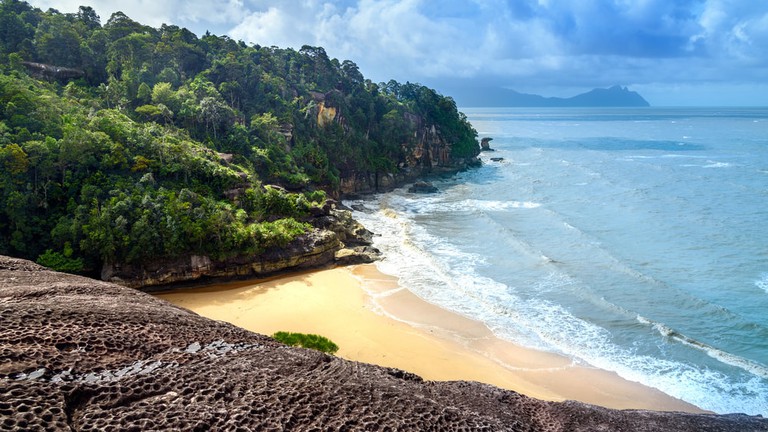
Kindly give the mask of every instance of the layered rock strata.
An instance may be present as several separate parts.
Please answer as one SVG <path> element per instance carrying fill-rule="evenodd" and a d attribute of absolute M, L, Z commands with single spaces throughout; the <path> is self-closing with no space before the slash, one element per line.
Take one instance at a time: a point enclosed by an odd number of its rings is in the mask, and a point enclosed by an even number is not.
<path fill-rule="evenodd" d="M 101 279 L 130 287 L 149 289 L 159 286 L 215 279 L 222 280 L 262 277 L 282 272 L 322 267 L 336 264 L 343 265 L 373 262 L 381 253 L 371 246 L 372 233 L 352 218 L 350 211 L 338 207 L 331 199 L 323 208 L 319 208 L 309 221 L 315 228 L 308 234 L 300 237 L 285 247 L 270 249 L 261 254 L 246 256 L 236 256 L 228 259 L 214 260 L 207 256 L 191 255 L 134 264 L 117 263 L 105 264 L 101 272 Z"/>
<path fill-rule="evenodd" d="M 314 351 L 284 346 L 269 338 L 220 322 L 212 321 L 135 290 L 100 281 L 53 272 L 27 261 L 0 256 L 0 424 L 0 431 L 37 430 L 85 431 L 106 430 L 141 431 L 145 430 L 228 431 L 269 430 L 470 431 L 768 431 L 768 420 L 740 415 L 724 416 L 611 410 L 574 402 L 556 403 L 540 401 L 512 392 L 473 382 L 428 382 L 403 371 L 348 361 Z"/>

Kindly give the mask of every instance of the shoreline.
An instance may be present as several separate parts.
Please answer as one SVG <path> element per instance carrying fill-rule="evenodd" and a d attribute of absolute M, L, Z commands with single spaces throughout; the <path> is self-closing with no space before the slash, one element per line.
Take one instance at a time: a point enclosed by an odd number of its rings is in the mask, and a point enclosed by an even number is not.
<path fill-rule="evenodd" d="M 461 380 L 482 382 L 540 399 L 554 401 L 573 400 L 618 409 L 643 409 L 700 413 L 705 412 L 695 406 L 638 383 L 628 381 L 611 372 L 575 363 L 564 356 L 522 347 L 496 337 L 484 324 L 428 303 L 398 284 L 396 279 L 380 272 L 373 263 L 308 272 L 260 280 L 224 283 L 181 291 L 161 292 L 154 295 L 209 318 L 225 321 L 258 333 L 270 335 L 277 331 L 313 333 L 327 337 L 340 346 L 337 357 L 401 369 L 418 375 L 427 380 L 442 381 Z"/>

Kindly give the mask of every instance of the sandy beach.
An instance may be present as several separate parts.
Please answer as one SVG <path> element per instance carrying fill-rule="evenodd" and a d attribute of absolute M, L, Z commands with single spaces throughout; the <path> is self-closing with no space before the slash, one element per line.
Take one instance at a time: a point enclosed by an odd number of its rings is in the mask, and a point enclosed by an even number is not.
<path fill-rule="evenodd" d="M 225 321 L 252 331 L 268 335 L 278 331 L 286 331 L 321 334 L 340 346 L 337 355 L 343 358 L 397 368 L 415 373 L 428 380 L 466 380 L 483 382 L 538 398 L 553 401 L 576 400 L 612 408 L 702 412 L 697 407 L 640 384 L 628 381 L 611 372 L 573 363 L 570 359 L 554 354 L 524 348 L 495 337 L 485 325 L 427 303 L 400 286 L 395 279 L 379 272 L 373 264 L 292 275 L 273 279 L 223 284 L 157 294 L 161 298 L 210 318 Z"/>

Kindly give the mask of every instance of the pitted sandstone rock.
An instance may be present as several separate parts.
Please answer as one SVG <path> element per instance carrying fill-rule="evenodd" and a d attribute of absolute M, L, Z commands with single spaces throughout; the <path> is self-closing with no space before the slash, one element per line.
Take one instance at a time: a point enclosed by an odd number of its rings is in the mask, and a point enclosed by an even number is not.
<path fill-rule="evenodd" d="M 757 417 L 700 415 L 641 411 L 616 411 L 575 402 L 557 403 L 545 402 L 486 385 L 468 382 L 427 382 L 407 372 L 344 360 L 318 352 L 284 346 L 269 338 L 206 318 L 134 290 L 94 280 L 52 272 L 27 261 L 0 256 L 0 420 L 0 431 L 37 430 L 120 431 L 170 430 L 199 431 L 313 430 L 516 431 L 768 431 L 768 420 Z"/>

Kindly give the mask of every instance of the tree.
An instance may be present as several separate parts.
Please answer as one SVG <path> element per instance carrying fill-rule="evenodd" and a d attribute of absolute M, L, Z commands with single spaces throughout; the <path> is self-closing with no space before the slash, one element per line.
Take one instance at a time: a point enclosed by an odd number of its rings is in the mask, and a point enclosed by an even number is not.
<path fill-rule="evenodd" d="M 33 53 L 30 50 L 35 33 L 37 17 L 32 8 L 27 2 L 16 0 L 5 0 L 0 3 L 0 53 L 7 54 L 17 52 L 21 52 L 29 59 Z"/>
<path fill-rule="evenodd" d="M 152 91 L 148 85 L 143 81 L 139 86 L 137 94 L 137 98 L 138 102 L 146 104 L 152 100 Z"/>
<path fill-rule="evenodd" d="M 80 6 L 76 15 L 80 23 L 82 23 L 87 30 L 92 31 L 97 29 L 101 27 L 99 15 L 95 11 L 92 7 L 88 6 Z"/>
<path fill-rule="evenodd" d="M 121 11 L 117 11 L 111 15 L 104 27 L 108 34 L 111 41 L 115 41 L 132 34 L 139 34 L 144 32 L 147 28 L 136 22 L 131 19 Z"/>
<path fill-rule="evenodd" d="M 81 36 L 73 24 L 65 15 L 58 14 L 47 16 L 37 28 L 35 35 L 35 45 L 39 61 L 57 66 L 80 67 L 82 63 L 81 47 L 82 41 Z"/>
<path fill-rule="evenodd" d="M 172 110 L 178 110 L 179 106 L 179 102 L 177 94 L 173 89 L 171 83 L 167 82 L 157 82 L 152 89 L 151 97 L 152 103 L 165 105 L 167 107 Z"/>
<path fill-rule="evenodd" d="M 29 164 L 28 156 L 18 144 L 10 144 L 0 148 L 0 164 L 4 169 L 4 173 L 11 176 L 18 176 L 25 173 L 28 170 Z"/>

